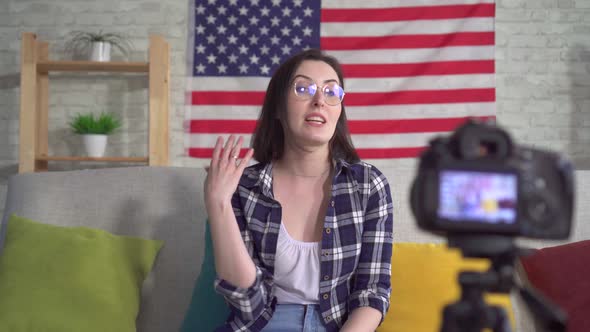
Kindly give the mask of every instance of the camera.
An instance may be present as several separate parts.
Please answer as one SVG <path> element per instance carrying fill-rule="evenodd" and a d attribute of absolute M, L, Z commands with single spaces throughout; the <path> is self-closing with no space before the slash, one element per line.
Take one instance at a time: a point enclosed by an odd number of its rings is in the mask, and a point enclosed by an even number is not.
<path fill-rule="evenodd" d="M 570 235 L 574 203 L 574 183 L 573 168 L 570 162 L 556 153 L 514 144 L 508 133 L 493 123 L 470 119 L 447 137 L 440 136 L 433 139 L 420 157 L 418 171 L 411 188 L 410 199 L 411 208 L 419 227 L 424 230 L 441 235 L 498 235 L 512 237 L 518 236 L 547 239 L 566 239 Z"/>
<path fill-rule="evenodd" d="M 486 329 L 496 332 L 510 332 L 510 328 L 506 312 L 498 306 L 487 305 L 482 296 L 486 293 L 509 293 L 513 288 L 517 288 L 522 298 L 541 323 L 542 331 L 566 332 L 567 315 L 564 311 L 531 287 L 522 286 L 513 278 L 516 258 L 531 252 L 516 245 L 514 239 L 518 236 L 543 239 L 567 239 L 571 231 L 574 206 L 574 172 L 570 162 L 556 153 L 514 144 L 508 133 L 491 122 L 470 119 L 448 136 L 434 137 L 420 157 L 417 174 L 411 186 L 410 205 L 418 225 L 423 230 L 447 237 L 449 246 L 460 249 L 463 256 L 486 258 L 491 262 L 488 271 L 464 271 L 458 274 L 458 283 L 461 287 L 461 297 L 455 302 L 447 305 L 443 310 L 441 332 L 480 332 Z"/>

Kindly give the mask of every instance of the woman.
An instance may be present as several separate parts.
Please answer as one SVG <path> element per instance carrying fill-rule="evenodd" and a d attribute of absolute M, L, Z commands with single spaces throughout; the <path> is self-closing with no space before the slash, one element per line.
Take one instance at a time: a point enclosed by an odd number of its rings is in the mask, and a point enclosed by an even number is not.
<path fill-rule="evenodd" d="M 388 183 L 382 173 L 373 166 L 360 161 L 351 142 L 343 102 L 344 95 L 342 71 L 337 61 L 317 50 L 308 50 L 294 56 L 279 67 L 269 83 L 260 117 L 253 139 L 253 146 L 242 160 L 238 158 L 244 139 L 230 136 L 226 144 L 220 137 L 216 142 L 205 187 L 205 200 L 211 228 L 217 273 L 216 290 L 224 296 L 232 312 L 226 324 L 218 331 L 374 331 L 381 321 L 389 306 L 392 244 L 392 202 Z M 252 157 L 260 163 L 245 168 Z"/>

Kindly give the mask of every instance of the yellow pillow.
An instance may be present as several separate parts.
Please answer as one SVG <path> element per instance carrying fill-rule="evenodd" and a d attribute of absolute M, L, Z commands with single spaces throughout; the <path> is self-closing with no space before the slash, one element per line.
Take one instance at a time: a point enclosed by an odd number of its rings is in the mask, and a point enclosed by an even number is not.
<path fill-rule="evenodd" d="M 460 288 L 457 282 L 457 274 L 465 269 L 484 271 L 489 267 L 489 261 L 485 259 L 464 259 L 459 250 L 447 248 L 446 244 L 416 243 L 395 243 L 393 247 L 391 284 L 392 284 L 391 302 L 389 310 L 383 322 L 377 330 L 379 332 L 439 332 L 442 320 L 442 309 L 448 304 L 457 300 L 460 295 Z M 514 330 L 514 319 L 509 295 L 486 295 L 485 300 L 490 304 L 500 305 L 507 311 Z"/>

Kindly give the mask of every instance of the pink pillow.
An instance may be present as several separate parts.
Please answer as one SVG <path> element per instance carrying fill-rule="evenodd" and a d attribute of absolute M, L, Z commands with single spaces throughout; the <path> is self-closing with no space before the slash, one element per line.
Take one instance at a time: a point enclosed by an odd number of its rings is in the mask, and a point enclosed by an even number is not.
<path fill-rule="evenodd" d="M 556 304 L 566 311 L 569 317 L 567 332 L 590 332 L 590 321 L 589 317 L 590 309 L 590 240 L 586 240 L 537 250 L 534 254 L 521 258 L 521 262 L 530 283 Z"/>

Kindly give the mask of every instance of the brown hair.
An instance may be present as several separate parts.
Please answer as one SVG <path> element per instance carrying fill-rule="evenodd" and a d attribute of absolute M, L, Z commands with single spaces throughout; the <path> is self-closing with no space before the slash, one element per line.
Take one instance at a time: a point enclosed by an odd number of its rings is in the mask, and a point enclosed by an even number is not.
<path fill-rule="evenodd" d="M 254 151 L 254 159 L 261 163 L 267 163 L 282 158 L 284 150 L 284 130 L 281 121 L 286 118 L 287 106 L 287 99 L 293 75 L 303 61 L 310 60 L 323 61 L 332 67 L 336 72 L 341 85 L 344 89 L 344 81 L 341 67 L 338 61 L 333 57 L 326 55 L 318 49 L 311 49 L 299 53 L 287 60 L 276 70 L 269 83 L 262 108 L 253 137 L 252 144 Z M 334 159 L 342 159 L 352 163 L 360 160 L 351 140 L 346 118 L 344 102 L 342 102 L 342 110 L 334 134 L 330 141 L 330 157 Z"/>

